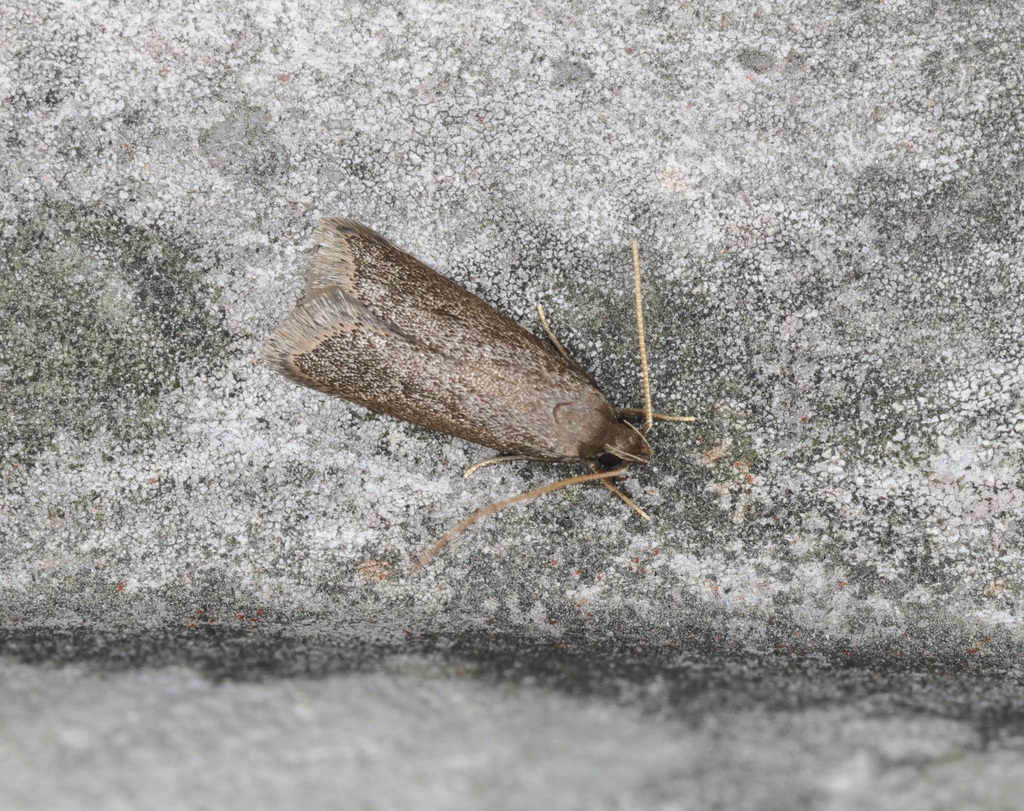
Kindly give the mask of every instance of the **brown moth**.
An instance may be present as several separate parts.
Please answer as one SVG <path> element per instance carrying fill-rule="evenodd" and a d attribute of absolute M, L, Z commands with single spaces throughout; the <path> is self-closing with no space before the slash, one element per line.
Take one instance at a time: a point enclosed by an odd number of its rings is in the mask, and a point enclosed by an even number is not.
<path fill-rule="evenodd" d="M 325 218 L 317 227 L 304 298 L 265 346 L 264 356 L 268 363 L 295 382 L 415 424 L 487 446 L 513 458 L 552 462 L 588 461 L 594 464 L 594 474 L 573 477 L 485 508 L 447 535 L 427 553 L 424 563 L 469 524 L 506 505 L 578 481 L 611 479 L 632 463 L 645 464 L 652 454 L 644 433 L 619 417 L 638 410 L 616 409 L 590 376 L 567 355 L 551 334 L 554 347 L 365 226 L 342 218 Z"/>

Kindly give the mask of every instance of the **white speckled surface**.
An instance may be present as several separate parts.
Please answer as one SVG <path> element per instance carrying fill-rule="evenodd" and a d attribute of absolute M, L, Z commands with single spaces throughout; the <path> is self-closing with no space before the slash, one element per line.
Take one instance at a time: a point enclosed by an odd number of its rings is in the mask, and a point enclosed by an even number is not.
<path fill-rule="evenodd" d="M 315 740 L 362 690 L 366 742 L 396 724 L 387 693 L 365 694 L 379 661 L 329 653 L 340 637 L 396 651 L 416 639 L 410 659 L 388 658 L 388 672 L 412 691 L 440 690 L 489 713 L 483 724 L 526 724 L 476 776 L 456 747 L 441 769 L 428 748 L 449 722 L 443 709 L 414 712 L 406 767 L 388 771 L 395 753 L 370 747 L 361 755 L 399 801 L 433 770 L 445 773 L 434 807 L 451 807 L 454 785 L 489 803 L 491 783 L 518 762 L 536 792 L 569 781 L 566 795 L 613 807 L 742 807 L 733 788 L 771 808 L 778 751 L 827 752 L 818 771 L 808 755 L 790 787 L 812 807 L 964 807 L 965 775 L 1019 773 L 1024 486 L 1024 354 L 1022 9 L 1019 4 L 624 4 L 231 3 L 26 6 L 0 1 L 0 537 L 0 625 L 8 689 L 48 706 L 52 694 L 89 711 L 91 689 L 213 695 L 244 736 L 278 735 L 289 726 L 252 711 L 253 702 L 288 708 L 299 690 L 316 692 Z M 544 300 L 567 347 L 623 406 L 638 403 L 628 240 L 641 239 L 656 405 L 700 417 L 698 427 L 658 426 L 654 462 L 628 485 L 655 520 L 644 526 L 599 488 L 568 490 L 475 527 L 423 575 L 410 572 L 419 551 L 475 508 L 556 477 L 546 467 L 497 466 L 465 482 L 459 472 L 488 452 L 293 387 L 255 362 L 262 342 L 299 295 L 312 228 L 327 213 L 359 218 L 533 328 L 533 303 Z M 471 648 L 494 632 L 502 655 L 537 649 L 589 663 L 587 688 L 453 679 L 417 665 L 438 637 Z M 35 770 L 0 772 L 0 788 L 32 808 L 74 806 L 73 770 L 59 766 L 64 722 L 56 710 L 21 756 Z M 656 797 L 619 775 L 590 725 L 623 728 L 614 745 L 659 769 L 659 739 L 706 752 L 700 766 L 660 782 Z M 716 723 L 755 729 L 743 668 L 748 657 L 802 701 L 766 706 L 778 735 L 750 735 L 748 756 L 729 758 L 708 730 Z M 301 783 L 311 798 L 347 780 L 330 742 L 297 773 L 265 756 L 266 808 Z M 672 681 L 674 655 L 724 683 L 716 709 L 686 709 L 685 690 L 651 708 L 635 696 Z M 187 711 L 171 736 L 150 735 L 160 699 L 130 704 L 140 753 L 157 764 L 205 734 Z M 182 806 L 226 785 L 133 763 L 137 778 L 107 795 L 113 807 L 168 778 Z M 911 678 L 890 683 L 876 699 L 827 696 L 848 663 L 856 674 L 921 674 L 940 698 L 921 699 Z M 583 754 L 530 760 L 560 711 Z M 610 668 L 620 656 L 645 662 L 621 691 Z M 232 750 L 220 746 L 203 766 L 234 775 Z M 984 807 L 998 808 L 1010 785 L 992 777 Z M 16 749 L 25 732 L 0 732 L 0 746 Z M 358 784 L 361 804 L 377 807 L 366 782 Z M 189 664 L 230 680 L 207 684 Z M 828 735 L 815 712 L 842 727 Z M 96 726 L 80 726 L 84 751 Z"/>

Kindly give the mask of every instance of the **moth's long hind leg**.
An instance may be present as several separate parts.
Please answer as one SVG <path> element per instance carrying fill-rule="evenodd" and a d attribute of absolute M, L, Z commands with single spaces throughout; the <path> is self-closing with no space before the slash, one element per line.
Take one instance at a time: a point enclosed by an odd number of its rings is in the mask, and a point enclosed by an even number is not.
<path fill-rule="evenodd" d="M 420 569 L 426 566 L 462 532 L 480 520 L 511 505 L 543 495 L 574 484 L 614 478 L 626 472 L 629 466 L 622 466 L 610 471 L 603 471 L 566 478 L 494 503 L 475 512 L 447 533 L 421 556 L 417 568 Z"/>
<path fill-rule="evenodd" d="M 519 455 L 502 455 L 480 461 L 468 467 L 464 473 L 464 478 L 467 479 L 480 470 L 491 465 L 507 462 L 529 460 L 530 457 Z"/>

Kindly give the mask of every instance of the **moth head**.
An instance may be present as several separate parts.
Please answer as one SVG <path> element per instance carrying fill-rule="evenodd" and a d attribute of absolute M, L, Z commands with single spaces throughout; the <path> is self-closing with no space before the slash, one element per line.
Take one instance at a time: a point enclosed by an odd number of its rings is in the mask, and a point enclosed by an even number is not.
<path fill-rule="evenodd" d="M 649 461 L 652 450 L 643 435 L 636 427 L 617 418 L 615 410 L 595 388 L 592 396 L 588 399 L 581 397 L 575 400 L 558 404 L 553 411 L 555 422 L 560 430 L 557 436 L 565 450 L 561 455 L 564 460 L 579 459 L 593 460 L 610 470 L 625 464 L 643 464 Z"/>
<path fill-rule="evenodd" d="M 636 427 L 629 423 L 621 420 L 617 420 L 610 425 L 604 440 L 604 447 L 597 457 L 598 462 L 603 468 L 611 469 L 628 463 L 645 464 L 650 460 L 652 453 L 651 447 L 643 435 Z"/>

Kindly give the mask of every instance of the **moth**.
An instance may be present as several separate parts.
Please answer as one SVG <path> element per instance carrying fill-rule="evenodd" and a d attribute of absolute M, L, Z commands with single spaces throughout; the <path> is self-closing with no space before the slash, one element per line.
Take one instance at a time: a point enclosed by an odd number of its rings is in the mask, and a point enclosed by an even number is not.
<path fill-rule="evenodd" d="M 304 297 L 268 342 L 263 357 L 272 366 L 294 382 L 412 423 L 490 447 L 503 455 L 472 466 L 466 475 L 489 463 L 517 459 L 551 462 L 591 462 L 593 473 L 571 477 L 493 504 L 475 513 L 431 547 L 421 560 L 422 566 L 470 524 L 506 506 L 578 482 L 599 480 L 646 518 L 646 514 L 610 482 L 632 464 L 646 464 L 653 454 L 645 436 L 653 418 L 693 420 L 652 414 L 642 324 L 637 247 L 634 241 L 634 264 L 646 409 L 617 409 L 587 372 L 568 355 L 549 328 L 542 306 L 537 309 L 549 341 L 545 341 L 367 227 L 349 219 L 323 218 L 316 230 Z M 641 429 L 623 419 L 639 413 L 647 417 Z"/>

